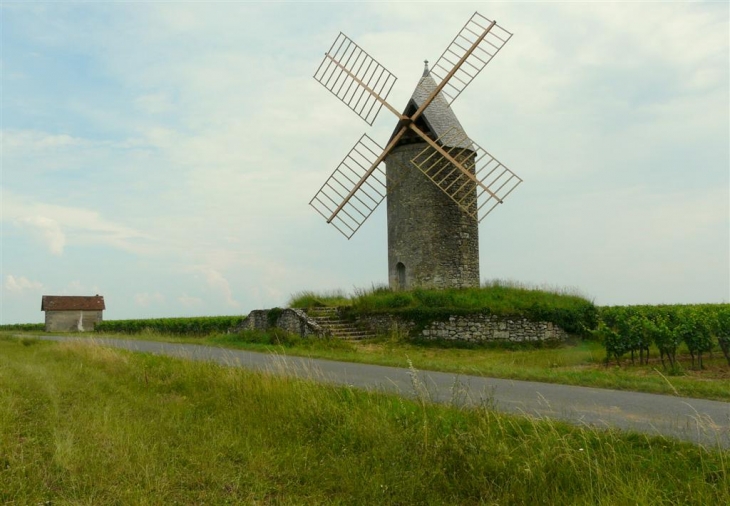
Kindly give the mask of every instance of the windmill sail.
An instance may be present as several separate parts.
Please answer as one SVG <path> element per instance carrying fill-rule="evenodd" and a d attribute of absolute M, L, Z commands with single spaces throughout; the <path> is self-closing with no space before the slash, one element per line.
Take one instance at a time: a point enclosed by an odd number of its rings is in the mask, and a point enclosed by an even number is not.
<path fill-rule="evenodd" d="M 339 34 L 315 73 L 314 78 L 371 126 L 383 106 L 399 118 L 399 122 L 386 147 L 382 148 L 367 135 L 363 135 L 309 203 L 349 240 L 398 182 L 391 178 L 393 173 L 403 174 L 414 166 L 424 174 L 468 215 L 479 221 L 523 181 L 474 143 L 464 132 L 449 106 L 513 35 L 476 12 L 469 20 L 429 72 L 427 67 L 421 81 L 402 114 L 385 101 L 397 78 L 344 34 Z M 396 163 L 394 170 L 384 171 L 382 164 L 397 146 L 424 141 L 428 146 L 413 159 Z"/>
<path fill-rule="evenodd" d="M 381 109 L 397 78 L 344 34 L 340 33 L 315 73 L 313 77 L 371 126 Z"/>
<path fill-rule="evenodd" d="M 461 30 L 432 67 L 431 72 L 439 83 L 447 78 L 447 82 L 441 92 L 446 96 L 448 104 L 451 104 L 502 48 L 511 39 L 512 34 L 495 23 L 490 29 L 493 22 L 476 12 Z M 475 43 L 477 44 L 472 51 L 454 73 L 449 77 L 450 73 L 461 59 L 467 54 Z"/>
<path fill-rule="evenodd" d="M 458 162 L 460 167 L 448 161 L 440 151 L 430 145 L 420 152 L 411 160 L 412 164 L 457 204 L 462 211 L 479 221 L 485 217 L 513 191 L 523 180 L 491 155 L 467 137 L 465 133 L 453 127 L 435 141 L 452 159 Z"/>
<path fill-rule="evenodd" d="M 346 197 L 356 186 L 376 161 L 383 149 L 365 133 L 341 162 L 309 203 L 313 207 L 339 231 L 349 239 L 360 227 L 383 200 L 386 194 L 386 185 L 385 172 L 382 167 L 382 163 L 378 163 L 374 170 L 356 190 L 350 199 L 339 210 L 338 208 Z"/>

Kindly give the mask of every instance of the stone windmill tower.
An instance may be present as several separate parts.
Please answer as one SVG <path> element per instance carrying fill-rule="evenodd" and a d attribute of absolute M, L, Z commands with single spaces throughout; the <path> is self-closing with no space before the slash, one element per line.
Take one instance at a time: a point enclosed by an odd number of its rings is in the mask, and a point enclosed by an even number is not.
<path fill-rule="evenodd" d="M 453 199 L 420 170 L 413 170 L 410 161 L 416 159 L 429 145 L 418 135 L 410 131 L 401 137 L 385 159 L 387 182 L 388 261 L 389 285 L 393 288 L 405 289 L 415 287 L 445 288 L 450 287 L 478 287 L 480 283 L 479 264 L 478 221 L 461 209 L 456 201 L 468 198 L 476 208 L 477 184 L 470 180 L 464 181 L 458 199 Z M 416 121 L 416 126 L 432 139 L 444 138 L 447 132 L 451 132 L 448 148 L 462 148 L 462 164 L 473 166 L 475 154 L 462 127 L 443 94 L 439 93 Z M 426 67 L 402 115 L 410 117 L 438 86 Z M 450 163 L 440 158 L 440 166 L 431 172 L 448 172 Z M 450 183 L 460 184 L 453 174 Z M 400 123 L 393 133 L 394 137 L 400 129 Z"/>
<path fill-rule="evenodd" d="M 383 106 L 398 117 L 398 123 L 386 147 L 382 148 L 364 133 L 309 203 L 329 222 L 349 239 L 388 195 L 388 282 L 392 288 L 405 289 L 420 287 L 470 287 L 479 285 L 478 223 L 523 181 L 467 136 L 451 108 L 451 104 L 506 43 L 513 34 L 475 12 L 430 70 L 427 66 L 402 114 L 385 100 L 396 80 L 394 76 L 345 35 L 340 33 L 313 76 L 371 126 Z"/>

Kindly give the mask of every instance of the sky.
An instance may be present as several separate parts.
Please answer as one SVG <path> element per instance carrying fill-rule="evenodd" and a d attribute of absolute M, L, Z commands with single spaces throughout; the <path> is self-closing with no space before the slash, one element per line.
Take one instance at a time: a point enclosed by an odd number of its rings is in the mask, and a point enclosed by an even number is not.
<path fill-rule="evenodd" d="M 452 105 L 468 135 L 525 181 L 479 225 L 481 277 L 580 291 L 600 305 L 730 302 L 730 10 L 729 3 L 464 3 L 12 2 L 1 2 L 1 289 L 0 323 L 42 322 L 41 295 L 104 295 L 107 319 L 246 314 L 252 310 L 286 305 L 292 295 L 302 291 L 353 291 L 387 283 L 387 229 L 384 203 L 349 242 L 307 204 L 363 132 L 384 146 L 396 122 L 385 109 L 370 127 L 312 78 L 320 60 L 341 30 L 398 78 L 387 101 L 402 110 L 422 74 L 424 58 L 434 62 L 476 10 L 515 35 Z"/>

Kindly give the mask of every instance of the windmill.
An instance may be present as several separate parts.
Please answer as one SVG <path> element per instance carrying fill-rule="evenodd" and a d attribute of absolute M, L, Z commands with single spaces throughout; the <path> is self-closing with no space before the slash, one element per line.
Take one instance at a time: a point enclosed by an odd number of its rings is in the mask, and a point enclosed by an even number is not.
<path fill-rule="evenodd" d="M 430 70 L 427 63 L 422 78 L 402 114 L 385 100 L 396 82 L 396 77 L 344 34 L 339 34 L 315 73 L 314 78 L 371 126 L 383 106 L 395 115 L 399 121 L 385 149 L 365 134 L 360 138 L 311 200 L 310 205 L 349 240 L 388 195 L 388 233 L 389 283 L 393 288 L 479 286 L 478 223 L 510 194 L 522 180 L 467 136 L 451 109 L 451 104 L 502 48 L 513 34 L 476 12 L 466 23 Z"/>

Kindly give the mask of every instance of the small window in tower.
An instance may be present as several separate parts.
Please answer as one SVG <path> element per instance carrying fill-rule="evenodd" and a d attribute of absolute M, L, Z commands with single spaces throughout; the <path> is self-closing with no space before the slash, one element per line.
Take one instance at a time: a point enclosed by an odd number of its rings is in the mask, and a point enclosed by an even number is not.
<path fill-rule="evenodd" d="M 406 270 L 405 266 L 402 262 L 398 262 L 396 266 L 398 283 L 398 288 L 402 290 L 406 289 Z"/>

